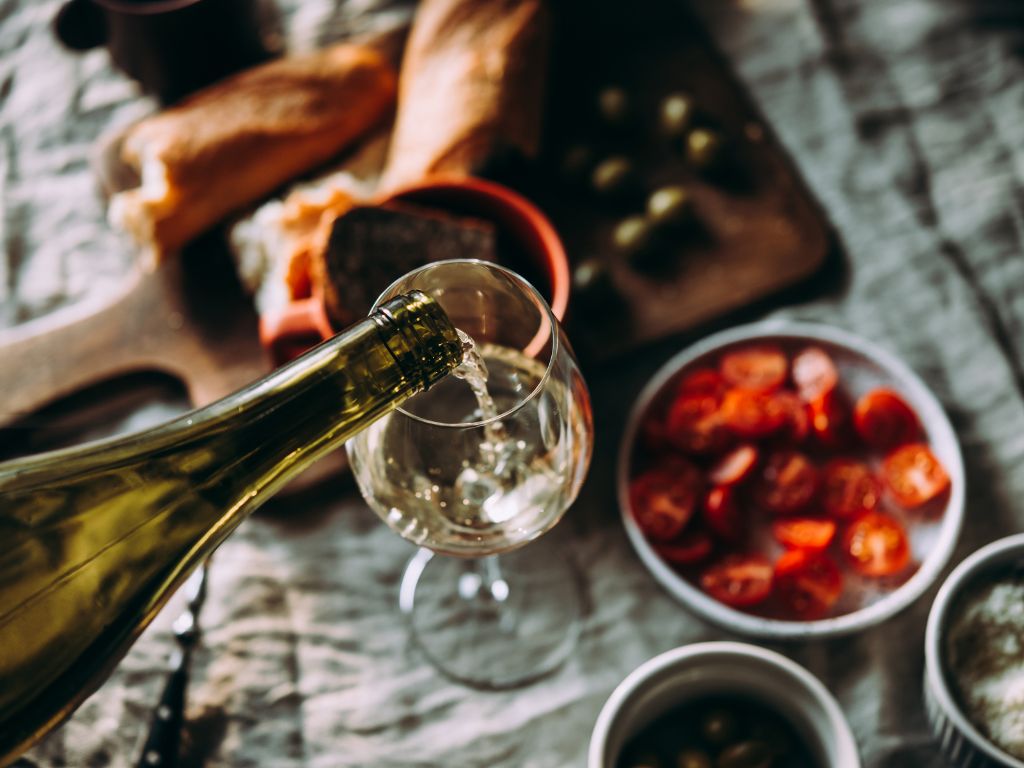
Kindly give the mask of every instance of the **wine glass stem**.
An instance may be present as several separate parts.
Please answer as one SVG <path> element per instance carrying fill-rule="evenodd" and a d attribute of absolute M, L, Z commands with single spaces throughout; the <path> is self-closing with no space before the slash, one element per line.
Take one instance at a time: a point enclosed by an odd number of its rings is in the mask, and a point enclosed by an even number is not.
<path fill-rule="evenodd" d="M 490 555 L 476 560 L 477 571 L 481 579 L 481 586 L 495 602 L 502 603 L 506 601 L 509 595 L 509 586 L 504 577 L 498 556 Z"/>

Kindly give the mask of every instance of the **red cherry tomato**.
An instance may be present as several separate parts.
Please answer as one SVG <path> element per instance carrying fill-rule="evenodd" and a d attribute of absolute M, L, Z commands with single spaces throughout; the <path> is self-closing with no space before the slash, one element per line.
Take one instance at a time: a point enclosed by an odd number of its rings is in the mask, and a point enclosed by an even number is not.
<path fill-rule="evenodd" d="M 806 455 L 796 451 L 780 451 L 771 455 L 762 466 L 755 481 L 753 492 L 756 503 L 765 510 L 777 515 L 787 515 L 797 513 L 806 508 L 815 498 L 818 488 L 818 471 Z"/>
<path fill-rule="evenodd" d="M 726 454 L 714 464 L 708 473 L 708 478 L 714 485 L 735 485 L 746 479 L 752 472 L 757 462 L 758 456 L 758 449 L 748 444 L 739 446 Z"/>
<path fill-rule="evenodd" d="M 799 397 L 791 391 L 782 390 L 774 393 L 773 397 L 777 405 L 784 412 L 784 423 L 779 432 L 780 436 L 787 442 L 796 445 L 806 440 L 811 430 L 811 416 L 808 405 Z"/>
<path fill-rule="evenodd" d="M 773 566 L 766 558 L 758 554 L 745 555 L 733 554 L 712 565 L 702 574 L 700 582 L 703 589 L 713 597 L 721 602 L 734 607 L 749 607 L 764 601 L 770 594 L 772 586 Z"/>
<path fill-rule="evenodd" d="M 774 345 L 757 345 L 746 347 L 724 354 L 720 364 L 721 373 L 726 382 L 737 388 L 762 392 L 768 392 L 779 388 L 785 382 L 788 371 L 788 360 L 782 349 Z"/>
<path fill-rule="evenodd" d="M 925 444 L 915 443 L 898 448 L 887 456 L 883 463 L 882 475 L 886 485 L 900 505 L 909 508 L 918 507 L 937 497 L 950 487 L 950 479 L 945 469 L 939 460 Z"/>
<path fill-rule="evenodd" d="M 678 538 L 670 542 L 653 544 L 653 548 L 663 559 L 672 564 L 685 566 L 700 562 L 705 559 L 712 553 L 713 543 L 707 532 L 700 530 L 687 530 Z"/>
<path fill-rule="evenodd" d="M 878 506 L 882 493 L 881 485 L 868 465 L 855 460 L 840 458 L 827 463 L 822 472 L 822 503 L 826 512 L 835 518 L 848 519 L 855 517 L 861 513 L 872 511 Z"/>
<path fill-rule="evenodd" d="M 792 370 L 792 377 L 797 390 L 800 395 L 805 401 L 810 402 L 826 394 L 837 386 L 839 378 L 837 370 L 830 356 L 821 347 L 808 347 L 795 356 L 793 361 Z"/>
<path fill-rule="evenodd" d="M 859 399 L 854 410 L 854 425 L 858 434 L 865 444 L 877 449 L 883 450 L 918 440 L 921 433 L 920 423 L 914 411 L 899 394 L 889 389 L 882 388 L 869 391 Z"/>
<path fill-rule="evenodd" d="M 793 518 L 777 520 L 772 523 L 772 531 L 775 538 L 782 545 L 790 549 L 801 549 L 819 551 L 826 549 L 835 537 L 837 527 L 835 521 L 813 518 Z"/>
<path fill-rule="evenodd" d="M 668 440 L 678 449 L 694 455 L 704 455 L 717 453 L 727 448 L 731 438 L 724 425 L 720 411 L 720 399 L 717 395 L 695 392 L 680 394 L 670 406 L 666 423 Z"/>
<path fill-rule="evenodd" d="M 676 537 L 684 528 L 692 516 L 701 492 L 702 481 L 698 470 L 686 460 L 678 457 L 673 457 L 633 479 L 630 486 L 630 498 L 631 510 L 635 520 L 646 536 L 657 541 L 667 541 Z"/>
<path fill-rule="evenodd" d="M 873 577 L 888 576 L 902 571 L 910 561 L 910 547 L 906 533 L 900 522 L 883 513 L 873 512 L 862 515 L 851 524 L 844 535 L 844 549 L 852 567 L 862 574 Z"/>
<path fill-rule="evenodd" d="M 842 574 L 834 561 L 825 554 L 804 549 L 788 551 L 780 557 L 775 566 L 774 578 L 775 590 L 782 602 L 801 619 L 812 619 L 824 616 L 840 597 L 843 584 Z"/>
<path fill-rule="evenodd" d="M 751 439 L 763 438 L 777 431 L 785 424 L 786 414 L 773 395 L 742 389 L 732 389 L 726 392 L 721 404 L 721 417 L 726 427 L 732 432 L 742 438 Z"/>
<path fill-rule="evenodd" d="M 708 491 L 704 498 L 702 509 L 704 521 L 714 534 L 727 541 L 734 541 L 741 537 L 743 530 L 741 513 L 732 488 L 727 486 L 717 486 Z"/>
<path fill-rule="evenodd" d="M 849 402 L 844 393 L 836 386 L 810 402 L 811 429 L 818 443 L 825 448 L 834 450 L 847 448 L 853 443 L 852 416 Z"/>
<path fill-rule="evenodd" d="M 727 386 L 721 374 L 715 369 L 698 369 L 687 374 L 681 379 L 676 389 L 677 394 L 704 394 L 719 395 L 724 392 Z"/>

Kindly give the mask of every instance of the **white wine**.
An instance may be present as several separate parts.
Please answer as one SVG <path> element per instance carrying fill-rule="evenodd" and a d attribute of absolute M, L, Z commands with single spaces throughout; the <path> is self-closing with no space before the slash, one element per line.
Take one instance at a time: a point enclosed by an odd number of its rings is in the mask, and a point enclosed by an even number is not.
<path fill-rule="evenodd" d="M 541 535 L 557 522 L 579 490 L 590 457 L 579 447 L 589 445 L 590 414 L 584 386 L 575 367 L 568 377 L 553 377 L 543 364 L 517 351 L 490 343 L 467 352 L 455 375 L 364 430 L 348 445 L 351 463 L 364 497 L 390 527 L 410 541 L 446 554 L 475 556 L 511 550 Z"/>
<path fill-rule="evenodd" d="M 0 767 L 6 764 L 71 712 L 102 680 L 187 575 L 252 511 L 298 472 L 409 397 L 444 379 L 462 360 L 463 348 L 447 316 L 433 300 L 417 290 L 388 302 L 368 318 L 239 393 L 146 433 L 0 464 Z"/>

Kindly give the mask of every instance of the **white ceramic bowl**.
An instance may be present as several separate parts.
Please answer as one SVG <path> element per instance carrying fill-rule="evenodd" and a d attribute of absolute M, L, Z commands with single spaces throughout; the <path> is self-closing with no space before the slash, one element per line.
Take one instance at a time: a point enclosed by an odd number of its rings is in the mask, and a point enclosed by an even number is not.
<path fill-rule="evenodd" d="M 613 692 L 600 712 L 591 737 L 587 768 L 614 768 L 621 751 L 630 738 L 667 711 L 689 701 L 711 695 L 730 694 L 747 696 L 776 711 L 792 724 L 823 768 L 859 768 L 861 764 L 854 738 L 838 704 L 821 682 L 802 667 L 780 654 L 747 644 L 730 642 L 710 642 L 683 646 L 666 652 L 644 663 L 630 674 Z"/>
<path fill-rule="evenodd" d="M 1024 569 L 1024 534 L 1017 534 L 994 542 L 976 551 L 957 566 L 946 580 L 935 598 L 928 619 L 925 638 L 924 698 L 929 721 L 949 765 L 959 768 L 1024 768 L 1024 762 L 1009 755 L 993 744 L 969 721 L 960 708 L 949 684 L 949 673 L 945 661 L 945 640 L 949 623 L 957 608 L 960 597 L 985 584 L 988 579 L 1015 568 Z"/>
<path fill-rule="evenodd" d="M 860 631 L 888 619 L 914 602 L 932 585 L 952 555 L 964 515 L 965 481 L 963 459 L 952 425 L 935 396 L 910 368 L 889 352 L 860 337 L 829 326 L 774 320 L 734 328 L 711 336 L 682 351 L 663 366 L 642 391 L 629 418 L 620 449 L 618 464 L 618 491 L 620 508 L 626 532 L 638 555 L 657 580 L 682 603 L 703 618 L 722 627 L 749 636 L 776 640 L 833 637 Z M 769 341 L 794 351 L 808 345 L 820 346 L 833 357 L 845 389 L 855 398 L 874 387 L 889 386 L 901 393 L 919 416 L 932 450 L 944 465 L 951 479 L 951 489 L 944 511 L 908 527 L 913 559 L 920 564 L 915 574 L 893 590 L 862 591 L 859 607 L 841 615 L 808 621 L 774 619 L 753 615 L 720 603 L 679 574 L 657 554 L 630 514 L 629 489 L 635 445 L 644 415 L 658 396 L 683 370 L 709 364 L 729 348 Z"/>

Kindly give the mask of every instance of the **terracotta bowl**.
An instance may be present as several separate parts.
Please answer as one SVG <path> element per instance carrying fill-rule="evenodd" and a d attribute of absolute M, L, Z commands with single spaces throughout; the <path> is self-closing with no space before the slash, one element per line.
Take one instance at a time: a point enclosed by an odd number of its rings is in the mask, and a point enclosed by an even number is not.
<path fill-rule="evenodd" d="M 560 320 L 564 318 L 569 298 L 570 275 L 568 261 L 562 242 L 550 222 L 533 204 L 511 189 L 493 182 L 472 178 L 436 177 L 379 198 L 376 202 L 404 201 L 459 215 L 476 217 L 494 223 L 500 237 L 511 246 L 508 250 L 523 256 L 523 263 L 502 263 L 531 281 L 548 302 L 554 315 Z M 260 322 L 260 338 L 275 364 L 286 362 L 312 346 L 330 337 L 338 330 L 332 326 L 321 298 L 313 297 L 294 301 L 280 311 L 263 315 Z"/>

